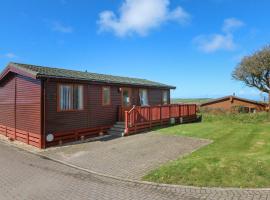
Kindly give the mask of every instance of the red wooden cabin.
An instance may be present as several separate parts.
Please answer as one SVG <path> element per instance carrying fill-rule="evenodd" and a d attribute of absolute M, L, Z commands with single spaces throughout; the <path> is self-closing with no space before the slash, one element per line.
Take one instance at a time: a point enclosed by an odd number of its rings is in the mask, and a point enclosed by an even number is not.
<path fill-rule="evenodd" d="M 196 120 L 196 105 L 170 105 L 170 89 L 175 89 L 175 87 L 143 79 L 131 78 L 98 74 L 55 68 L 37 66 L 15 63 L 9 63 L 0 76 L 0 134 L 4 135 L 14 140 L 18 140 L 39 148 L 43 148 L 77 140 L 82 140 L 92 137 L 104 134 L 114 134 L 127 135 L 147 130 L 156 125 L 165 125 L 171 122 L 179 123 Z"/>

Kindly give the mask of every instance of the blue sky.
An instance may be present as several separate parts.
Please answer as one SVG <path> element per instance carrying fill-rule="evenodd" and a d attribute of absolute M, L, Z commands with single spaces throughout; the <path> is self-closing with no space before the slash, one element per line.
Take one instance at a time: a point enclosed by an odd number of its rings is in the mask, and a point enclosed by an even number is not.
<path fill-rule="evenodd" d="M 240 96 L 256 99 L 260 98 L 259 92 L 231 79 L 231 72 L 243 56 L 251 53 L 269 43 L 270 28 L 269 24 L 270 14 L 269 10 L 270 4 L 269 0 L 169 0 L 19 0 L 10 0 L 0 2 L 0 65 L 2 70 L 9 61 L 60 67 L 99 73 L 145 78 L 177 86 L 177 90 L 173 91 L 173 97 L 217 97 L 234 93 Z"/>

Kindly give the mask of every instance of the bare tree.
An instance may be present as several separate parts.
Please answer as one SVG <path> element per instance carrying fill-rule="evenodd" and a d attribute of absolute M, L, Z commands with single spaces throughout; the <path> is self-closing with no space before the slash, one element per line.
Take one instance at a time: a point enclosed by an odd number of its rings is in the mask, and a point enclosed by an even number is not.
<path fill-rule="evenodd" d="M 235 69 L 232 74 L 233 78 L 240 81 L 244 82 L 247 86 L 256 88 L 263 92 L 268 94 L 269 96 L 269 107 L 270 105 L 270 45 L 269 45 L 256 52 L 252 55 L 244 57 L 242 60 Z"/>

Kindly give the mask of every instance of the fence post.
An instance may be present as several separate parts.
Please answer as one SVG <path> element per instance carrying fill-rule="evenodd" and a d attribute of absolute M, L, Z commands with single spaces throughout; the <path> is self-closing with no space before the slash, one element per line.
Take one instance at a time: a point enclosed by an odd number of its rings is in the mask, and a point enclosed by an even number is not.
<path fill-rule="evenodd" d="M 162 115 L 162 106 L 160 106 L 160 124 L 162 125 L 163 124 Z"/>
<path fill-rule="evenodd" d="M 150 130 L 152 127 L 152 114 L 151 107 L 147 108 L 149 109 L 149 116 L 150 126 Z"/>
<path fill-rule="evenodd" d="M 129 123 L 128 125 L 129 121 L 129 115 L 128 111 L 125 111 L 125 135 L 128 135 L 129 131 Z"/>
<path fill-rule="evenodd" d="M 180 124 L 181 111 L 181 105 L 178 105 L 178 118 Z"/>

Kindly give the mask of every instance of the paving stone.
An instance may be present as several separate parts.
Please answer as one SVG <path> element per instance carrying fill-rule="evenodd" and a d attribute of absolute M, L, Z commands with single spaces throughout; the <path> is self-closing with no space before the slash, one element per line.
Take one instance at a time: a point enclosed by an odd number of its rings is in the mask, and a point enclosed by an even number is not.
<path fill-rule="evenodd" d="M 102 176 L 95 175 L 60 164 L 33 154 L 0 143 L 0 200 L 144 200 L 212 200 L 232 200 L 262 200 L 269 199 L 270 194 L 270 190 L 262 190 L 258 189 L 253 190 L 235 189 L 209 188 L 199 188 L 183 186 L 163 186 L 134 182 L 130 182 L 109 178 Z"/>
<path fill-rule="evenodd" d="M 171 136 L 167 136 L 151 132 L 152 133 L 140 134 L 122 138 L 115 138 L 97 141 L 81 144 L 49 149 L 41 153 L 43 155 L 85 168 L 95 172 L 128 179 L 135 179 L 139 180 L 150 171 L 171 160 L 177 159 L 194 151 L 210 143 L 212 141 L 187 137 Z"/>

